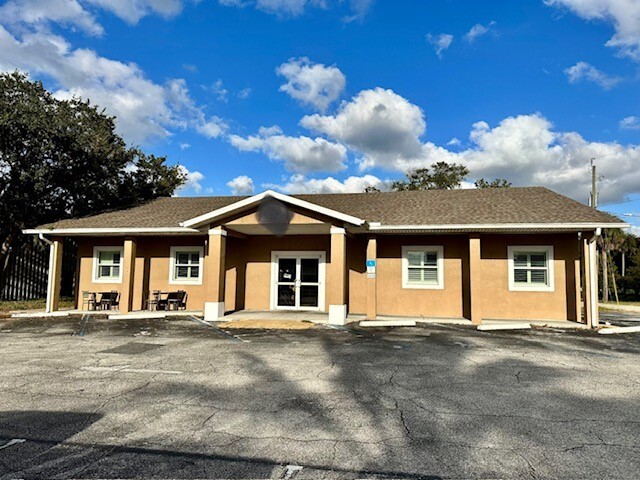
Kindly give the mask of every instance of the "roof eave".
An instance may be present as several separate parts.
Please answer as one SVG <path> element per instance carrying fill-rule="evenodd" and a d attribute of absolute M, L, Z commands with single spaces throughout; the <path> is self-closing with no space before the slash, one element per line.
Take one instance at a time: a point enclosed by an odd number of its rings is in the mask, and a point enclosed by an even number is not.
<path fill-rule="evenodd" d="M 522 223 L 502 224 L 473 224 L 429 225 L 384 225 L 375 223 L 369 224 L 369 232 L 390 233 L 501 233 L 546 232 L 550 233 L 557 232 L 575 232 L 593 230 L 600 228 L 608 229 L 617 228 L 629 228 L 630 224 L 621 222 L 617 223 L 586 222 L 588 223 L 532 223 L 526 224 Z"/>
<path fill-rule="evenodd" d="M 263 200 L 269 197 L 296 206 L 357 226 L 365 225 L 366 221 L 357 217 L 349 215 L 303 200 L 287 195 L 270 190 L 261 193 L 207 213 L 182 222 L 180 225 L 184 227 L 196 228 L 223 218 L 233 213 L 248 209 L 258 204 Z"/>
<path fill-rule="evenodd" d="M 111 236 L 134 235 L 149 235 L 153 236 L 174 235 L 201 235 L 204 233 L 197 229 L 181 227 L 168 227 L 126 228 L 111 227 L 107 228 L 47 228 L 23 229 L 22 233 L 28 235 L 37 235 L 41 234 L 46 235 L 77 236 Z"/>

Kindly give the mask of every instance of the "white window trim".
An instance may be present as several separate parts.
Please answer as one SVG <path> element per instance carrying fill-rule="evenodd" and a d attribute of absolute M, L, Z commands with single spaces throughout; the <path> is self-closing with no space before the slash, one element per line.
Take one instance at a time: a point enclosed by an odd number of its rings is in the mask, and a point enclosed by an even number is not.
<path fill-rule="evenodd" d="M 508 247 L 508 275 L 509 291 L 540 292 L 551 292 L 555 291 L 554 282 L 554 248 L 550 245 L 513 245 Z M 533 253 L 543 252 L 547 254 L 547 271 L 548 285 L 530 285 L 516 284 L 514 278 L 514 256 L 516 252 Z"/>
<path fill-rule="evenodd" d="M 325 311 L 325 303 L 326 293 L 325 289 L 326 273 L 326 251 L 271 251 L 271 268 L 270 291 L 270 310 L 285 310 L 308 311 Z M 318 303 L 318 307 L 277 307 L 277 301 L 278 267 L 280 258 L 319 258 L 319 276 L 318 280 L 319 286 Z"/>
<path fill-rule="evenodd" d="M 202 285 L 203 277 L 204 246 L 175 246 L 170 248 L 169 282 L 172 285 Z M 190 279 L 179 279 L 174 277 L 175 269 L 175 258 L 177 252 L 188 252 L 192 253 L 197 252 L 199 256 L 199 274 L 198 278 Z"/>
<path fill-rule="evenodd" d="M 439 290 L 444 289 L 444 250 L 443 246 L 419 245 L 413 246 L 402 246 L 402 288 L 407 289 L 424 289 Z M 409 267 L 408 262 L 408 251 L 419 251 L 436 252 L 437 256 L 437 268 L 438 280 L 437 284 L 428 284 L 410 283 L 408 279 L 408 271 Z"/>
<path fill-rule="evenodd" d="M 93 249 L 93 270 L 92 283 L 118 284 L 122 283 L 123 265 L 123 260 L 124 248 L 121 246 L 95 246 Z M 119 277 L 108 277 L 100 278 L 98 274 L 99 274 L 98 266 L 99 252 L 103 252 L 101 251 L 119 252 L 120 256 L 120 260 Z"/>

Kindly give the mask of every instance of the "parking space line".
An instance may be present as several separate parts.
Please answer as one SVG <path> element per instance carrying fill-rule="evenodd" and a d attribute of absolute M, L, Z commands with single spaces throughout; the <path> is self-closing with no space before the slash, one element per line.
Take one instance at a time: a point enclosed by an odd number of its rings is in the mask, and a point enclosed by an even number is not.
<path fill-rule="evenodd" d="M 287 464 L 285 473 L 283 477 L 282 476 L 283 480 L 289 480 L 295 475 L 303 469 L 303 467 L 298 465 L 288 465 Z"/>
<path fill-rule="evenodd" d="M 7 448 L 14 445 L 19 444 L 26 442 L 26 439 L 13 439 L 3 445 L 0 446 L 0 450 Z"/>
<path fill-rule="evenodd" d="M 149 369 L 138 369 L 130 368 L 127 364 L 127 366 L 96 367 L 87 366 L 80 369 L 82 370 L 94 372 L 118 372 L 133 373 L 156 374 L 181 375 L 184 373 L 181 371 L 161 370 Z"/>

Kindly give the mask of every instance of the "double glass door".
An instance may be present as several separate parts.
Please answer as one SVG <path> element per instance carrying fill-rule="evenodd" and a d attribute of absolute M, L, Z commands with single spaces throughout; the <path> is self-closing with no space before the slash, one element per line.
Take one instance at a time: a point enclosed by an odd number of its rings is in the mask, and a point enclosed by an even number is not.
<path fill-rule="evenodd" d="M 293 255 L 281 254 L 276 256 L 275 269 L 275 309 L 284 309 L 314 310 L 323 309 L 322 298 L 321 269 L 324 265 L 320 255 Z"/>

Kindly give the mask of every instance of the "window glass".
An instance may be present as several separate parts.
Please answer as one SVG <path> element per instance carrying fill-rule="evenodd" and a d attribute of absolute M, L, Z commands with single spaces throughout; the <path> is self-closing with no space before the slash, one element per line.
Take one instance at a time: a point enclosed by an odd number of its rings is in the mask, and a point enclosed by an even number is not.
<path fill-rule="evenodd" d="M 173 280 L 198 280 L 200 276 L 200 252 L 196 251 L 176 251 L 174 255 L 174 269 Z"/>
<path fill-rule="evenodd" d="M 98 279 L 115 279 L 119 278 L 120 272 L 120 252 L 117 250 L 99 250 L 97 253 L 97 265 L 96 274 Z"/>
<path fill-rule="evenodd" d="M 406 281 L 406 285 L 438 285 L 440 280 L 439 263 L 439 251 L 435 250 L 417 250 L 405 250 L 406 268 L 407 270 L 405 274 Z"/>
<path fill-rule="evenodd" d="M 513 257 L 513 275 L 514 283 L 520 285 L 541 286 L 548 285 L 548 264 L 546 252 L 514 252 Z"/>

